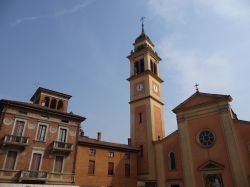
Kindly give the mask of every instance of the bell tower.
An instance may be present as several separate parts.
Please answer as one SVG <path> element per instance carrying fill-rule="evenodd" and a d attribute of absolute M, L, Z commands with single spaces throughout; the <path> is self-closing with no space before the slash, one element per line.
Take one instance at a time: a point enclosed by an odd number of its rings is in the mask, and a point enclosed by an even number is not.
<path fill-rule="evenodd" d="M 134 48 L 127 58 L 130 60 L 130 77 L 127 79 L 130 83 L 130 127 L 131 143 L 141 150 L 138 156 L 138 179 L 141 186 L 156 186 L 156 180 L 155 151 L 153 142 L 163 138 L 165 136 L 164 127 L 163 112 L 162 91 L 161 87 L 162 79 L 160 78 L 159 63 L 161 59 L 154 50 L 154 45 L 150 39 L 146 34 L 144 30 L 144 25 L 142 21 L 142 30 L 140 35 L 136 39 L 134 43 Z"/>

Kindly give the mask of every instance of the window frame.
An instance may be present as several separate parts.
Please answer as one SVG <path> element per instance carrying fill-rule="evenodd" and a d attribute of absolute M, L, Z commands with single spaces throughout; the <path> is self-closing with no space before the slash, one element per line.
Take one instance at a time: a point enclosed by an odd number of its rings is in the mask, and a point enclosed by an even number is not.
<path fill-rule="evenodd" d="M 110 158 L 114 158 L 115 156 L 115 152 L 111 150 L 109 151 L 108 152 L 108 157 Z"/>
<path fill-rule="evenodd" d="M 131 175 L 131 168 L 129 163 L 125 163 L 125 177 L 130 177 Z M 127 167 L 128 165 L 128 169 Z M 128 174 L 127 172 L 128 170 Z"/>
<path fill-rule="evenodd" d="M 89 156 L 96 156 L 96 149 L 94 148 L 89 148 Z"/>
<path fill-rule="evenodd" d="M 16 167 L 19 155 L 17 150 L 11 149 L 9 150 L 8 150 L 4 160 L 4 163 L 2 169 L 5 170 L 16 170 Z M 16 156 L 15 163 L 13 169 L 6 169 L 6 166 L 8 157 L 8 153 L 12 151 L 12 152 L 16 152 Z"/>
<path fill-rule="evenodd" d="M 108 162 L 108 172 L 108 176 L 114 176 L 114 162 Z M 111 171 L 109 166 L 112 165 L 112 169 Z M 109 172 L 112 171 L 112 173 Z"/>
<path fill-rule="evenodd" d="M 68 128 L 64 126 L 59 126 L 58 130 L 58 134 L 57 141 L 61 142 L 59 141 L 60 139 L 59 140 L 60 136 L 60 129 L 66 129 L 66 136 L 64 144 L 65 143 L 69 142 L 67 141 L 68 139 L 69 128 Z"/>
<path fill-rule="evenodd" d="M 95 175 L 95 160 L 89 160 L 88 165 L 88 175 L 93 176 Z M 93 163 L 93 170 L 94 171 L 90 172 L 91 171 L 90 168 L 90 163 Z"/>
<path fill-rule="evenodd" d="M 39 171 L 41 171 L 41 167 L 43 162 L 44 151 L 38 150 L 32 150 L 31 158 L 29 164 L 29 170 L 31 170 L 31 167 L 33 159 L 33 155 L 36 153 L 37 154 L 41 154 L 41 161 L 39 167 Z"/>
<path fill-rule="evenodd" d="M 168 166 L 169 170 L 169 171 L 173 171 L 177 170 L 176 157 L 176 155 L 174 151 L 170 151 L 168 154 L 168 164 L 169 168 Z M 174 158 L 174 167 L 172 167 L 172 161 L 171 154 L 173 154 Z"/>
<path fill-rule="evenodd" d="M 63 155 L 55 155 L 55 157 L 53 167 L 53 172 L 56 173 L 63 173 L 64 169 L 65 156 Z M 62 163 L 61 172 L 59 172 L 55 171 L 56 167 L 55 168 L 56 164 L 56 157 L 63 157 Z"/>
<path fill-rule="evenodd" d="M 17 123 L 17 121 L 21 121 L 24 122 L 24 125 L 22 133 L 22 137 L 23 137 L 25 132 L 27 121 L 26 119 L 20 118 L 15 118 L 14 124 L 12 130 L 11 135 L 14 135 L 15 130 Z"/>
<path fill-rule="evenodd" d="M 38 123 L 37 128 L 35 139 L 35 141 L 42 142 L 46 142 L 48 132 L 49 128 L 48 130 L 49 126 L 49 125 L 45 123 Z M 46 130 L 44 140 L 43 141 L 38 139 L 39 127 L 43 125 L 44 126 L 46 126 Z"/>

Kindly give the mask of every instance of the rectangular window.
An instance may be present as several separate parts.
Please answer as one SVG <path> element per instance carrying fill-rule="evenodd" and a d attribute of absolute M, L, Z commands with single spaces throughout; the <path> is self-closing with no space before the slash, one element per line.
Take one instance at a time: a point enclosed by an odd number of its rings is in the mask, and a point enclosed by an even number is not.
<path fill-rule="evenodd" d="M 153 61 L 150 61 L 150 68 L 153 73 L 154 71 L 154 66 Z"/>
<path fill-rule="evenodd" d="M 37 153 L 33 153 L 32 163 L 31 166 L 30 170 L 33 171 L 39 171 L 40 170 L 40 166 L 42 155 L 43 154 Z"/>
<path fill-rule="evenodd" d="M 15 126 L 15 127 L 13 135 L 18 136 L 20 136 L 20 138 L 23 134 L 24 126 L 25 122 L 23 121 L 17 120 Z"/>
<path fill-rule="evenodd" d="M 96 149 L 90 148 L 89 151 L 89 156 L 95 156 L 96 154 Z"/>
<path fill-rule="evenodd" d="M 139 122 L 141 125 L 142 121 L 142 113 L 140 111 L 139 116 Z"/>
<path fill-rule="evenodd" d="M 109 162 L 108 165 L 108 175 L 113 175 L 114 173 L 114 163 L 113 162 Z"/>
<path fill-rule="evenodd" d="M 88 171 L 89 176 L 90 175 L 94 175 L 95 169 L 95 161 L 91 160 L 89 160 Z"/>
<path fill-rule="evenodd" d="M 140 60 L 140 73 L 144 72 L 144 60 L 142 60 L 144 59 Z"/>
<path fill-rule="evenodd" d="M 157 66 L 154 62 L 154 73 L 157 74 Z"/>
<path fill-rule="evenodd" d="M 139 72 L 139 63 L 137 62 L 135 62 L 134 67 L 134 73 L 136 76 Z"/>
<path fill-rule="evenodd" d="M 125 176 L 128 177 L 130 176 L 130 164 L 125 164 Z"/>
<path fill-rule="evenodd" d="M 12 170 L 14 170 L 16 161 L 17 153 L 18 152 L 12 151 L 8 151 L 7 156 L 6 162 L 5 165 L 5 169 Z"/>
<path fill-rule="evenodd" d="M 45 125 L 41 125 L 40 123 L 37 136 L 37 140 L 39 141 L 43 141 L 44 142 L 45 141 L 47 126 Z"/>
<path fill-rule="evenodd" d="M 67 130 L 68 129 L 60 128 L 59 135 L 59 141 L 62 142 L 66 142 Z"/>
<path fill-rule="evenodd" d="M 130 153 L 125 153 L 124 158 L 126 160 L 130 160 Z"/>
<path fill-rule="evenodd" d="M 143 149 L 143 145 L 140 145 L 140 157 L 143 157 L 144 150 Z"/>
<path fill-rule="evenodd" d="M 62 156 L 56 156 L 55 161 L 54 172 L 61 173 L 63 168 L 63 163 L 64 157 Z"/>
<path fill-rule="evenodd" d="M 114 152 L 113 151 L 109 151 L 108 153 L 108 157 L 111 158 L 115 157 L 114 156 Z"/>
<path fill-rule="evenodd" d="M 170 187 L 180 187 L 179 184 L 171 184 Z"/>

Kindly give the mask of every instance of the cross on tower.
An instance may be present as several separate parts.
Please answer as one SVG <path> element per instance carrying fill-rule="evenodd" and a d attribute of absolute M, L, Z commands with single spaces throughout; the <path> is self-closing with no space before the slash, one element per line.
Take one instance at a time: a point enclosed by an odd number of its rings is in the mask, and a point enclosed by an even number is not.
<path fill-rule="evenodd" d="M 199 84 L 196 83 L 195 85 L 196 89 L 196 92 L 199 92 L 199 86 L 198 88 Z"/>
<path fill-rule="evenodd" d="M 144 33 L 144 23 L 145 17 L 141 17 L 140 21 L 142 22 L 142 33 Z"/>

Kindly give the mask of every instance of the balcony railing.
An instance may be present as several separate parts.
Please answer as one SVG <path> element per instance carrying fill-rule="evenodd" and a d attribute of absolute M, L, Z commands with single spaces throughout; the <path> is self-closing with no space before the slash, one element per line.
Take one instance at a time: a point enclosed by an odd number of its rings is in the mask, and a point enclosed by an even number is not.
<path fill-rule="evenodd" d="M 54 141 L 53 144 L 52 151 L 55 152 L 63 152 L 68 153 L 72 151 L 73 151 L 73 144 L 64 142 Z"/>
<path fill-rule="evenodd" d="M 21 136 L 9 135 L 5 135 L 3 142 L 4 147 L 5 146 L 8 145 L 23 146 L 21 147 L 28 145 L 28 139 L 30 138 Z"/>
<path fill-rule="evenodd" d="M 21 176 L 20 174 L 19 182 L 26 181 L 37 181 L 46 182 L 48 178 L 48 172 L 42 171 L 21 171 Z"/>

